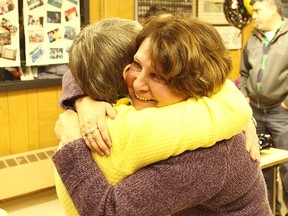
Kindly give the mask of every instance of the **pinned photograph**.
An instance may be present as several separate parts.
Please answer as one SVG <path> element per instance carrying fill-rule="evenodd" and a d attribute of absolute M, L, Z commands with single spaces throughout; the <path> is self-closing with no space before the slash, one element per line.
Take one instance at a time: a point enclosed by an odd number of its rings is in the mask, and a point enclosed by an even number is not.
<path fill-rule="evenodd" d="M 68 1 L 73 3 L 77 5 L 78 4 L 78 0 L 68 0 Z"/>
<path fill-rule="evenodd" d="M 42 55 L 43 57 L 44 51 L 41 45 L 37 47 L 35 49 L 29 53 L 29 57 L 30 57 L 32 62 L 35 63 Z"/>
<path fill-rule="evenodd" d="M 63 3 L 63 0 L 48 0 L 48 4 L 49 4 L 58 8 L 61 8 Z"/>
<path fill-rule="evenodd" d="M 31 25 L 39 27 L 43 27 L 43 17 L 34 17 L 33 15 L 29 15 L 28 18 L 28 26 Z"/>
<path fill-rule="evenodd" d="M 65 29 L 64 38 L 70 40 L 74 40 L 77 34 L 76 35 L 76 31 L 74 27 L 69 26 L 65 26 Z"/>
<path fill-rule="evenodd" d="M 30 43 L 40 43 L 44 42 L 44 35 L 43 30 L 32 30 L 28 31 L 29 44 Z"/>
<path fill-rule="evenodd" d="M 60 39 L 61 39 L 61 35 L 59 29 L 57 28 L 53 30 L 48 32 L 47 33 L 50 44 L 51 43 Z"/>
<path fill-rule="evenodd" d="M 0 46 L 7 45 L 11 45 L 11 36 L 10 32 L 2 32 L 4 33 L 0 33 Z"/>
<path fill-rule="evenodd" d="M 7 13 L 13 10 L 14 10 L 15 6 L 13 0 L 8 0 L 4 1 L 1 1 L 0 4 L 0 15 L 6 14 Z"/>
<path fill-rule="evenodd" d="M 65 11 L 65 18 L 66 22 L 67 22 L 73 19 L 74 18 L 78 17 L 78 13 L 77 12 L 76 7 L 73 7 Z"/>
<path fill-rule="evenodd" d="M 63 48 L 50 48 L 50 59 L 63 59 Z"/>
<path fill-rule="evenodd" d="M 3 18 L 2 17 L 1 23 L 1 27 L 2 27 L 8 31 L 12 34 L 15 34 L 17 31 L 17 27 L 13 25 L 12 24 L 10 20 Z"/>
<path fill-rule="evenodd" d="M 49 11 L 47 11 L 47 23 L 61 23 L 61 12 Z"/>
<path fill-rule="evenodd" d="M 13 60 L 15 61 L 16 59 L 16 54 L 17 50 L 16 49 L 12 49 L 4 47 L 2 54 L 2 58 Z"/>
<path fill-rule="evenodd" d="M 43 5 L 43 0 L 27 0 L 28 7 L 31 11 L 32 10 L 39 7 Z"/>

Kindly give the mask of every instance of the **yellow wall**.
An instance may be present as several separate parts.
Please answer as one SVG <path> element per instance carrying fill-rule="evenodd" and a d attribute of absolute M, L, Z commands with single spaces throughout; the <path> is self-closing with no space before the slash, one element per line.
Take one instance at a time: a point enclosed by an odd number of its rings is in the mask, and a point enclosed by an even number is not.
<path fill-rule="evenodd" d="M 231 56 L 232 58 L 233 64 L 233 68 L 232 72 L 230 76 L 230 79 L 234 80 L 238 78 L 239 78 L 240 62 L 241 55 L 242 49 L 240 50 L 234 50 L 230 51 Z M 242 47 L 243 49 L 247 41 L 249 36 L 250 36 L 252 31 L 253 31 L 253 23 L 251 23 L 243 29 L 242 36 Z"/>
<path fill-rule="evenodd" d="M 134 0 L 125 0 L 125 2 L 120 0 L 90 0 L 89 5 L 90 3 L 90 22 L 93 23 L 99 20 L 103 17 L 114 16 L 131 19 L 134 19 Z"/>
<path fill-rule="evenodd" d="M 0 140 L 0 156 L 23 152 L 57 145 L 58 141 L 54 134 L 54 125 L 61 110 L 57 103 L 61 93 L 61 87 L 50 87 L 52 88 L 34 89 L 4 92 L 0 92 L 0 117 L 1 121 L 0 128 L 1 133 Z"/>

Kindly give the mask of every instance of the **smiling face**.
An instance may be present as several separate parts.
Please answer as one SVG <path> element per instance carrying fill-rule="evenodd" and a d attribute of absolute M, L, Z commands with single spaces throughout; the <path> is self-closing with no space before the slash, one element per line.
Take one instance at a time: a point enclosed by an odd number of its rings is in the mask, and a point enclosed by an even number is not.
<path fill-rule="evenodd" d="M 126 82 L 131 100 L 132 105 L 138 110 L 150 107 L 161 107 L 173 104 L 187 99 L 187 96 L 182 95 L 173 91 L 166 83 L 163 77 L 160 76 L 152 65 L 150 57 L 150 39 L 146 38 L 142 43 L 138 50 L 134 56 L 134 61 L 129 65 L 125 69 L 124 74 L 124 78 Z"/>

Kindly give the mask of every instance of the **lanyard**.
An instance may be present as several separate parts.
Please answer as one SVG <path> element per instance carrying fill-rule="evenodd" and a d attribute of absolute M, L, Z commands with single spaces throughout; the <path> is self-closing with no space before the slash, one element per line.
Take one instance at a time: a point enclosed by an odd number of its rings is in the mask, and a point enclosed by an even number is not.
<path fill-rule="evenodd" d="M 276 31 L 275 30 L 274 36 L 270 37 L 272 36 L 267 37 L 262 31 L 263 39 L 264 39 L 263 44 L 263 55 L 261 61 L 261 66 L 257 76 L 257 89 L 259 93 L 261 89 L 261 83 L 263 75 L 265 68 L 266 63 L 269 50 L 270 50 L 271 44 L 273 40 L 277 34 L 279 30 L 280 30 L 284 23 L 283 21 L 281 25 Z"/>
<path fill-rule="evenodd" d="M 265 67 L 267 59 L 268 51 L 269 53 L 270 45 L 272 43 L 270 43 L 272 40 L 269 41 L 265 36 L 265 39 L 263 45 L 263 54 L 261 62 L 261 66 L 257 76 L 257 89 L 259 93 L 261 89 L 261 83 Z"/>

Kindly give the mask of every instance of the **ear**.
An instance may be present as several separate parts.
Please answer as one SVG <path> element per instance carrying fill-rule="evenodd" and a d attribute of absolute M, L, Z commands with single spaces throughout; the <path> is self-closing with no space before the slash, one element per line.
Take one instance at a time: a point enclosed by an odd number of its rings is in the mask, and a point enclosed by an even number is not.
<path fill-rule="evenodd" d="M 123 77 L 126 83 L 127 72 L 129 71 L 129 70 L 131 66 L 131 64 L 129 64 L 124 68 L 123 73 Z"/>

